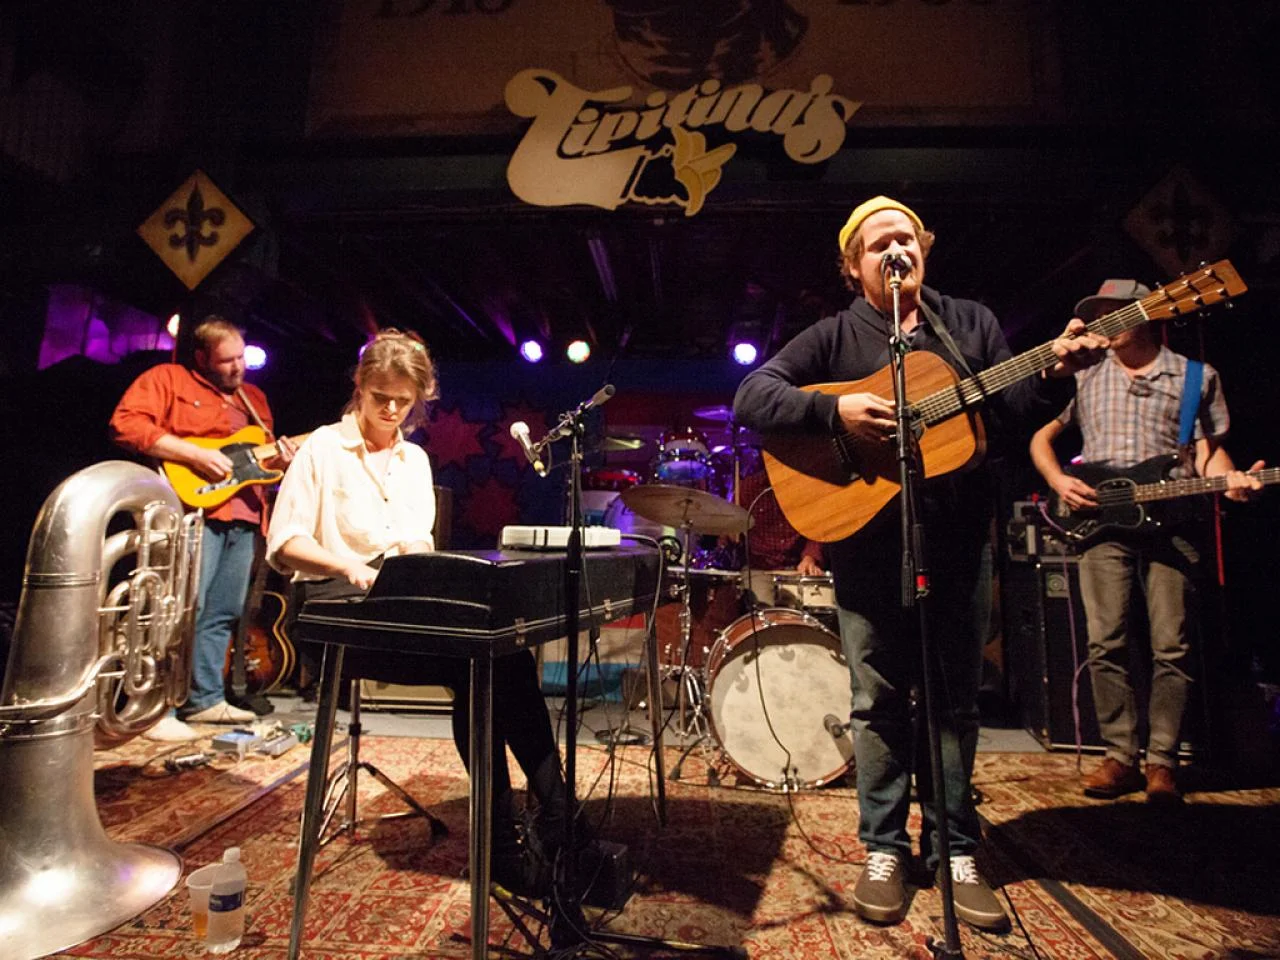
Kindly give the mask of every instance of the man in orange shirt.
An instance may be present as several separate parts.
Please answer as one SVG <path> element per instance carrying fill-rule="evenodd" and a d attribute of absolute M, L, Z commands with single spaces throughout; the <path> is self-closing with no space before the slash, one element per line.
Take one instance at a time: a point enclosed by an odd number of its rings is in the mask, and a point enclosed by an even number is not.
<path fill-rule="evenodd" d="M 125 392 L 109 421 L 113 440 L 127 450 L 158 460 L 180 463 L 213 482 L 231 476 L 233 463 L 221 450 L 196 445 L 185 438 L 226 438 L 252 423 L 271 433 L 273 419 L 264 393 L 245 381 L 244 340 L 240 329 L 217 315 L 208 317 L 194 330 L 194 367 L 173 363 L 159 364 L 140 375 Z M 255 714 L 225 702 L 223 671 L 232 628 L 243 611 L 255 553 L 255 537 L 265 525 L 265 500 L 262 486 L 249 485 L 206 513 L 192 663 L 191 695 L 176 717 L 167 716 L 146 733 L 151 740 L 191 740 L 200 735 L 185 723 L 242 723 L 254 720 Z M 295 448 L 286 440 L 279 441 L 280 456 L 270 465 L 280 470 L 290 461 Z"/>

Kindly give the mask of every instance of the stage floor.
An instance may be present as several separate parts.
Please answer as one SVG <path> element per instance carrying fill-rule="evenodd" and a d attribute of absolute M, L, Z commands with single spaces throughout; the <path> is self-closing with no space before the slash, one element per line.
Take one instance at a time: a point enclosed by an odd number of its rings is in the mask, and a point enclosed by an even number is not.
<path fill-rule="evenodd" d="M 1280 788 L 1242 783 L 1213 770 L 1188 770 L 1189 800 L 1182 809 L 1155 810 L 1138 796 L 1111 803 L 1088 800 L 1079 793 L 1076 757 L 1045 752 L 1022 731 L 986 731 L 974 778 L 988 841 L 981 862 L 1015 920 L 1005 935 L 980 935 L 961 925 L 965 956 L 1068 958 L 1280 958 L 1280 816 Z M 941 902 L 933 885 L 912 886 L 908 918 L 896 927 L 867 926 L 854 915 L 850 896 L 862 866 L 855 793 L 848 782 L 784 795 L 741 784 L 732 776 L 711 777 L 716 751 L 671 738 L 665 756 L 669 772 L 685 754 L 679 780 L 667 780 L 668 824 L 660 827 L 654 810 L 652 748 L 641 744 L 601 745 L 592 732 L 608 725 L 596 710 L 587 710 L 577 761 L 579 794 L 599 835 L 627 845 L 636 880 L 625 909 L 591 919 L 615 931 L 707 944 L 743 945 L 751 958 L 929 958 L 928 942 L 943 937 Z M 466 883 L 467 783 L 442 717 L 367 714 L 362 754 L 448 824 L 449 834 L 432 844 L 421 820 L 388 821 L 325 846 L 318 859 L 303 956 L 328 960 L 468 958 L 469 891 Z M 219 858 L 224 847 L 240 845 L 250 878 L 248 931 L 237 956 L 279 960 L 286 954 L 298 825 L 308 750 L 301 745 L 278 757 L 220 758 L 211 766 L 169 774 L 162 760 L 192 749 L 137 740 L 96 756 L 98 811 L 113 838 L 165 845 L 182 854 L 188 870 Z M 185 891 L 178 889 L 131 924 L 69 950 L 66 955 L 94 958 L 201 956 L 190 930 Z M 367 775 L 359 781 L 362 816 L 400 810 L 396 797 Z M 500 910 L 494 908 L 490 944 L 527 954 L 528 946 Z M 309 716 L 283 698 L 276 714 L 288 721 Z M 644 730 L 643 715 L 632 714 L 632 725 Z M 919 831 L 919 812 L 913 808 L 911 830 Z"/>

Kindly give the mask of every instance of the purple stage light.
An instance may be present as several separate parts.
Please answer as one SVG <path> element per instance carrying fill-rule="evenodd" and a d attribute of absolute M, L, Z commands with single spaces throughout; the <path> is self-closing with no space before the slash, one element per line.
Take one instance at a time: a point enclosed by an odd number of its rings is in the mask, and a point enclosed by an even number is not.
<path fill-rule="evenodd" d="M 745 341 L 741 341 L 734 344 L 732 348 L 732 357 L 738 364 L 745 365 L 750 365 L 756 362 L 759 353 L 758 349 L 754 344 Z"/>

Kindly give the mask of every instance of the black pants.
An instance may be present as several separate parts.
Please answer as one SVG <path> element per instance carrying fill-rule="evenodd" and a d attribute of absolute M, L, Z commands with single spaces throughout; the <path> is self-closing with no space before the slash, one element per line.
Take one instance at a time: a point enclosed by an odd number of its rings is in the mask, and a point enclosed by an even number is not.
<path fill-rule="evenodd" d="M 562 801 L 564 792 L 558 749 L 537 676 L 536 660 L 530 650 L 495 659 L 493 669 L 493 734 L 492 771 L 493 797 L 501 799 L 512 790 L 506 750 L 509 745 L 540 804 L 554 806 Z M 454 696 L 451 719 L 453 738 L 464 767 L 468 767 L 470 743 L 469 709 L 470 697 L 469 660 L 465 658 L 402 654 L 368 649 L 349 648 L 345 651 L 342 678 L 352 680 L 366 679 L 393 684 L 441 685 L 451 689 Z M 333 579 L 321 581 L 302 581 L 295 583 L 292 609 L 296 615 L 307 601 L 337 599 L 364 593 L 347 582 Z M 302 636 L 299 653 L 318 665 L 321 645 Z"/>

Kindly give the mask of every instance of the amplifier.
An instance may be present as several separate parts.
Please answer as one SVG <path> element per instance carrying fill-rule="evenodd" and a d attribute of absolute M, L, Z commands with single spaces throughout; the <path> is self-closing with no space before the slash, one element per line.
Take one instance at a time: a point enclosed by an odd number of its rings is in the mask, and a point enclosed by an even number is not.
<path fill-rule="evenodd" d="M 453 699 L 452 692 L 448 687 L 432 685 L 407 685 L 388 683 L 367 679 L 360 679 L 360 698 L 362 707 L 372 710 L 394 710 L 398 712 L 451 713 Z"/>

